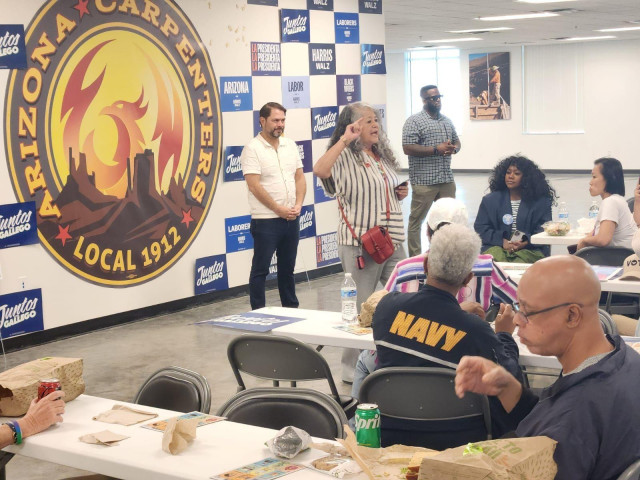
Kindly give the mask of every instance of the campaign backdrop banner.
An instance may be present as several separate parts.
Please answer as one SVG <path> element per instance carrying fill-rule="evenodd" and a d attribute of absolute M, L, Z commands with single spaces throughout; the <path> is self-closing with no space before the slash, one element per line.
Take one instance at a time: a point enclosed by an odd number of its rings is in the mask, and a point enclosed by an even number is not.
<path fill-rule="evenodd" d="M 359 44 L 359 17 L 357 13 L 339 13 L 334 13 L 335 33 L 335 43 L 350 44 Z"/>
<path fill-rule="evenodd" d="M 382 104 L 373 105 L 373 107 L 379 111 L 382 122 L 382 126 L 385 131 L 387 130 L 386 106 L 386 105 Z"/>
<path fill-rule="evenodd" d="M 247 4 L 261 5 L 274 6 L 278 6 L 278 0 L 247 0 Z"/>
<path fill-rule="evenodd" d="M 316 229 L 315 210 L 313 205 L 302 206 L 300 217 L 299 216 L 300 224 L 300 239 L 311 238 L 316 236 Z"/>
<path fill-rule="evenodd" d="M 312 139 L 330 138 L 337 124 L 338 110 L 337 106 L 329 106 L 325 107 L 321 107 L 311 108 Z"/>
<path fill-rule="evenodd" d="M 311 140 L 305 140 L 303 141 L 296 141 L 302 162 L 303 166 L 303 172 L 306 173 L 311 172 L 313 168 L 312 155 L 312 147 Z"/>
<path fill-rule="evenodd" d="M 231 253 L 245 250 L 252 249 L 254 245 L 253 238 L 250 232 L 251 215 L 248 215 L 229 218 L 225 218 L 226 253 Z"/>
<path fill-rule="evenodd" d="M 305 108 L 310 108 L 310 82 L 308 76 L 288 76 L 286 77 L 282 77 L 282 94 L 283 106 L 288 109 Z"/>
<path fill-rule="evenodd" d="M 268 314 L 257 312 L 248 312 L 241 314 L 235 314 L 204 321 L 196 322 L 195 325 L 209 325 L 258 332 L 266 332 L 278 327 L 304 320 L 302 318 Z"/>
<path fill-rule="evenodd" d="M 382 14 L 382 0 L 359 0 L 359 12 L 362 13 L 378 14 Z"/>
<path fill-rule="evenodd" d="M 336 71 L 336 65 L 335 44 L 321 44 L 317 43 L 315 44 L 309 44 L 309 70 L 311 75 L 335 75 Z"/>
<path fill-rule="evenodd" d="M 240 161 L 240 156 L 244 146 L 226 146 L 224 154 L 224 174 L 223 178 L 224 182 L 240 181 L 244 180 L 244 178 Z"/>
<path fill-rule="evenodd" d="M 254 136 L 258 135 L 261 131 L 260 119 L 259 110 L 254 110 L 253 113 L 253 132 Z"/>
<path fill-rule="evenodd" d="M 316 236 L 316 253 L 317 267 L 320 267 L 332 264 L 339 263 L 340 261 L 338 254 L 337 232 Z"/>
<path fill-rule="evenodd" d="M 337 93 L 338 106 L 346 105 L 355 102 L 361 101 L 361 79 L 360 75 L 336 75 Z"/>
<path fill-rule="evenodd" d="M 384 50 L 384 45 L 368 44 L 361 44 L 361 74 L 386 74 L 386 68 Z"/>
<path fill-rule="evenodd" d="M 326 194 L 322 186 L 322 183 L 320 178 L 314 175 L 314 203 L 320 203 L 328 201 L 335 199 L 327 195 Z"/>
<path fill-rule="evenodd" d="M 196 259 L 194 286 L 195 295 L 197 295 L 213 291 L 228 290 L 228 278 L 226 264 L 226 255 L 222 254 Z"/>
<path fill-rule="evenodd" d="M 26 49 L 25 45 L 24 26 L 20 24 L 11 24 L 9 25 L 0 25 L 0 69 L 27 69 L 27 64 Z"/>
<path fill-rule="evenodd" d="M 25 202 L 12 204 L 0 205 L 0 248 L 7 248 L 38 243 L 37 227 L 36 220 L 36 206 L 35 202 Z"/>
<path fill-rule="evenodd" d="M 253 109 L 252 92 L 252 76 L 239 76 L 237 77 L 220 77 L 221 108 L 223 112 L 242 111 L 249 111 Z"/>
<path fill-rule="evenodd" d="M 1 326 L 0 330 L 1 336 L 5 339 L 14 336 L 43 330 L 43 314 L 41 288 L 40 289 L 25 290 L 0 296 L 0 318 Z"/>
<path fill-rule="evenodd" d="M 308 43 L 310 40 L 310 33 L 309 10 L 281 9 L 281 39 L 282 43 L 293 42 Z"/>
<path fill-rule="evenodd" d="M 266 42 L 251 42 L 251 71 L 253 76 L 279 76 L 281 73 L 281 58 L 280 43 Z"/>
<path fill-rule="evenodd" d="M 318 10 L 333 11 L 334 7 L 334 0 L 307 0 L 307 9 L 312 10 Z"/>

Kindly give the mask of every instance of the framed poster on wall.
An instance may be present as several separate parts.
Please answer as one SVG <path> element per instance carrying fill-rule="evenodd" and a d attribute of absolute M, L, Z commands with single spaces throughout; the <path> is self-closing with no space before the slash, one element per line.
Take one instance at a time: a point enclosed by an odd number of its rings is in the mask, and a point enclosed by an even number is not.
<path fill-rule="evenodd" d="M 469 55 L 469 89 L 470 119 L 475 120 L 507 120 L 511 119 L 510 106 L 510 52 L 495 52 L 493 53 L 478 53 Z"/>

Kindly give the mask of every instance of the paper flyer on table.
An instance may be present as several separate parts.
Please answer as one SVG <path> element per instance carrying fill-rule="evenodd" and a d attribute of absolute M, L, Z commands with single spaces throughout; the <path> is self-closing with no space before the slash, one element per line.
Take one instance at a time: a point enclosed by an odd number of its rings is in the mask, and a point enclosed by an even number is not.
<path fill-rule="evenodd" d="M 198 427 L 210 424 L 225 420 L 225 417 L 220 417 L 206 414 L 199 412 L 191 412 L 176 417 L 179 419 L 199 419 L 197 426 Z M 166 428 L 167 422 L 171 419 L 164 419 L 144 425 L 141 427 L 148 429 L 164 432 Z"/>
<path fill-rule="evenodd" d="M 304 466 L 294 464 L 288 461 L 274 458 L 266 458 L 266 459 L 226 472 L 209 477 L 214 480 L 269 480 L 281 477 L 294 472 L 304 469 Z"/>
<path fill-rule="evenodd" d="M 197 322 L 196 325 L 208 325 L 259 332 L 263 333 L 279 327 L 304 320 L 303 318 L 285 316 L 254 312 L 247 312 L 247 313 L 228 315 L 223 317 Z"/>
<path fill-rule="evenodd" d="M 338 330 L 345 331 L 345 332 L 357 335 L 366 335 L 372 333 L 372 329 L 368 327 L 362 327 L 357 324 L 345 324 L 343 325 L 339 325 L 332 327 Z"/>
<path fill-rule="evenodd" d="M 607 266 L 593 265 L 592 267 L 601 282 L 603 281 L 612 280 L 622 275 L 622 268 L 615 266 Z"/>

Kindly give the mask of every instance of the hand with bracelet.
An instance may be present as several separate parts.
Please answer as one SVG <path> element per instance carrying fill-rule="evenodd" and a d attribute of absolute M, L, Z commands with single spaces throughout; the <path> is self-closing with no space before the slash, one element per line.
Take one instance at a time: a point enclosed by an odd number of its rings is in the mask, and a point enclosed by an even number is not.
<path fill-rule="evenodd" d="M 360 117 L 358 120 L 352 123 L 347 126 L 344 133 L 339 140 L 344 144 L 345 148 L 349 146 L 351 142 L 357 140 L 360 136 L 362 130 L 361 125 L 362 120 L 363 122 L 363 117 Z"/>
<path fill-rule="evenodd" d="M 55 391 L 40 400 L 34 399 L 24 417 L 18 420 L 13 420 L 3 424 L 0 428 L 0 448 L 4 448 L 8 445 L 22 443 L 23 439 L 40 432 L 46 429 L 55 423 L 63 421 L 62 415 L 65 409 L 64 395 L 64 391 Z"/>

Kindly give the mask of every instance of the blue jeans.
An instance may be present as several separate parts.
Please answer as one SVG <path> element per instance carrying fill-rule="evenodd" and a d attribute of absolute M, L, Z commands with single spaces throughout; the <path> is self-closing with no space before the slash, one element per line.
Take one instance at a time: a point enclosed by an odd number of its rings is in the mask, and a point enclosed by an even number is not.
<path fill-rule="evenodd" d="M 366 377 L 375 370 L 377 362 L 377 350 L 365 350 L 360 353 L 356 363 L 352 388 L 351 396 L 357 399 L 359 399 L 360 386 Z"/>
<path fill-rule="evenodd" d="M 278 287 L 282 306 L 297 308 L 299 304 L 295 291 L 294 269 L 296 260 L 299 237 L 299 218 L 292 221 L 280 218 L 271 219 L 251 219 L 250 232 L 254 241 L 254 252 L 249 280 L 250 302 L 252 310 L 265 307 L 265 283 L 273 253 L 276 252 L 277 258 L 277 271 Z"/>

